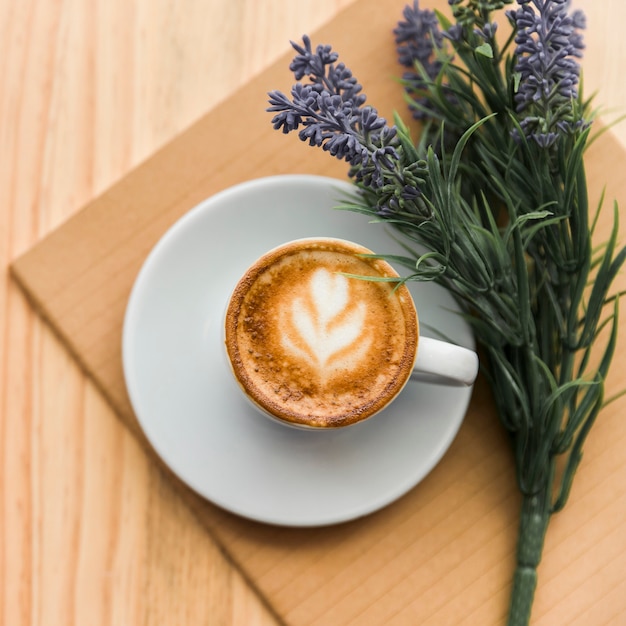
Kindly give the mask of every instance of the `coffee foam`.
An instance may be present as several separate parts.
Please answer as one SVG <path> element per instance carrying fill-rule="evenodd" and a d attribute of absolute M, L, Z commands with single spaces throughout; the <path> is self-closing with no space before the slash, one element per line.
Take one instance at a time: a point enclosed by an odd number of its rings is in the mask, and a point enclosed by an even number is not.
<path fill-rule="evenodd" d="M 405 286 L 394 290 L 395 283 L 368 281 L 348 276 L 398 277 L 391 267 L 382 260 L 361 258 L 356 255 L 370 251 L 347 242 L 323 239 L 295 242 L 273 251 L 258 261 L 245 275 L 235 289 L 226 317 L 226 345 L 235 375 L 249 397 L 269 413 L 289 422 L 317 426 L 341 426 L 358 421 L 376 412 L 398 393 L 410 375 L 417 343 L 417 323 L 413 303 Z"/>
<path fill-rule="evenodd" d="M 371 332 L 366 326 L 367 306 L 364 301 L 354 301 L 350 297 L 349 279 L 341 274 L 333 274 L 325 267 L 320 267 L 312 272 L 309 278 L 301 286 L 301 295 L 295 295 L 280 311 L 282 335 L 281 340 L 282 347 L 293 356 L 308 361 L 321 379 L 328 379 L 330 366 L 335 373 L 338 360 L 342 367 L 351 370 L 357 367 L 365 355 L 372 339 Z"/>

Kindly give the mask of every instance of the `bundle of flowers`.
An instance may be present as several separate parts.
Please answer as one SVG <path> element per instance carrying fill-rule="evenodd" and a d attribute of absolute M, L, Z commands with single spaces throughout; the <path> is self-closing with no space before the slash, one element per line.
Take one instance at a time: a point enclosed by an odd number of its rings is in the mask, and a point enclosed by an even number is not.
<path fill-rule="evenodd" d="M 619 297 L 611 288 L 626 254 L 617 244 L 618 212 L 615 205 L 610 239 L 594 247 L 591 240 L 601 207 L 589 208 L 583 158 L 593 137 L 593 110 L 581 94 L 579 61 L 583 48 L 584 14 L 570 9 L 569 0 L 520 0 L 507 11 L 513 0 L 448 0 L 452 18 L 419 7 L 417 0 L 405 12 L 394 31 L 409 111 L 421 124 L 416 138 L 398 114 L 392 126 L 367 103 L 360 84 L 328 44 L 314 47 L 307 36 L 292 46 L 297 53 L 290 66 L 297 82 L 288 96 L 276 90 L 268 94 L 273 126 L 348 162 L 356 196 L 342 206 L 391 226 L 406 253 L 386 258 L 406 268 L 405 281 L 436 281 L 452 293 L 463 307 L 482 352 L 483 371 L 492 388 L 500 421 L 509 433 L 516 466 L 517 484 L 522 496 L 516 566 L 513 578 L 509 625 L 529 623 L 544 538 L 551 516 L 565 506 L 587 435 L 607 399 L 603 389 L 616 344 Z"/>

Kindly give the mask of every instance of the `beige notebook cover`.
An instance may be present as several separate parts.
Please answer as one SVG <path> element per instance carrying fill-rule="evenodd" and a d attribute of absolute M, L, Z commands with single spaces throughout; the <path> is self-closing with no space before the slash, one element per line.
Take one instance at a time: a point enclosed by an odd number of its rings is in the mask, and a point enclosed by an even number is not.
<path fill-rule="evenodd" d="M 221 510 L 194 494 L 163 466 L 142 435 L 128 401 L 121 368 L 121 333 L 123 316 L 130 289 L 146 255 L 169 226 L 200 201 L 233 184 L 256 177 L 282 173 L 307 173 L 346 178 L 346 165 L 270 128 L 270 115 L 265 112 L 268 89 L 288 90 L 294 80 L 288 70 L 289 54 L 146 161 L 15 262 L 11 270 L 39 312 L 48 321 L 124 421 L 171 478 L 212 535 L 286 623 L 297 625 L 390 624 L 500 624 L 506 614 L 517 532 L 518 496 L 506 437 L 499 426 L 486 385 L 479 379 L 465 422 L 447 455 L 426 479 L 396 503 L 365 518 L 337 526 L 313 529 L 285 529 L 247 521 Z M 607 592 L 597 588 L 602 572 L 580 573 L 596 547 L 607 551 L 592 561 L 606 567 L 626 569 L 626 535 L 623 531 L 626 423 L 619 415 L 623 401 L 606 408 L 588 443 L 590 462 L 583 462 L 568 508 L 553 522 L 548 535 L 535 609 L 548 620 L 556 609 L 560 618 L 538 623 L 569 624 L 567 613 L 577 614 L 577 601 L 593 606 Z M 314 43 L 331 43 L 364 86 L 369 102 L 389 119 L 395 110 L 406 113 L 401 88 L 393 79 L 402 73 L 396 62 L 392 31 L 403 10 L 404 1 L 361 0 L 313 36 Z M 626 155 L 608 133 L 589 152 L 588 164 L 592 199 L 599 197 L 600 187 L 609 180 L 608 197 L 626 200 L 626 182 L 620 178 Z M 604 493 L 621 497 L 621 519 L 607 519 L 592 507 Z M 614 372 L 623 372 L 626 356 L 618 352 Z M 619 375 L 611 381 L 609 394 L 620 386 Z M 447 1 L 428 3 L 447 11 Z M 604 544 L 607 536 L 613 537 L 610 550 Z"/>

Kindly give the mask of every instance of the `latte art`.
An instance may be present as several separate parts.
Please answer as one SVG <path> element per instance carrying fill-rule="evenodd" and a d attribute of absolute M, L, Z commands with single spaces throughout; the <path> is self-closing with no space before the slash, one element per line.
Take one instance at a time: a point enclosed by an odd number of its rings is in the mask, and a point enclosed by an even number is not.
<path fill-rule="evenodd" d="M 342 275 L 332 274 L 325 268 L 320 268 L 310 277 L 309 284 L 304 286 L 305 295 L 293 298 L 286 308 L 288 313 L 282 316 L 283 327 L 282 346 L 295 357 L 309 361 L 317 368 L 317 373 L 321 380 L 327 379 L 330 374 L 329 367 L 348 369 L 354 369 L 365 355 L 371 342 L 371 337 L 365 325 L 367 312 L 366 302 L 350 299 L 350 290 L 349 279 Z"/>
<path fill-rule="evenodd" d="M 333 239 L 297 240 L 271 251 L 250 268 L 235 288 L 226 314 L 225 331 L 226 349 L 236 379 L 248 397 L 270 415 L 292 424 L 317 427 L 338 427 L 359 421 L 380 410 L 398 393 L 410 376 L 415 356 L 418 335 L 417 320 L 413 303 L 406 287 L 395 288 L 395 282 L 364 280 L 353 276 L 398 278 L 387 262 L 358 256 L 370 252 L 355 244 Z"/>

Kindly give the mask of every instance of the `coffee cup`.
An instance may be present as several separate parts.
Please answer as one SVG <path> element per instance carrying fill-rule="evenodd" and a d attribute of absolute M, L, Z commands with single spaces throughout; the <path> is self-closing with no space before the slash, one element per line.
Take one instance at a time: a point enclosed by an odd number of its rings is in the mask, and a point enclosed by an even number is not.
<path fill-rule="evenodd" d="M 342 239 L 321 237 L 292 240 L 269 251 L 253 263 L 236 284 L 229 299 L 224 320 L 224 347 L 232 374 L 247 399 L 264 414 L 286 425 L 312 429 L 340 428 L 362 422 L 380 412 L 395 399 L 410 379 L 445 385 L 472 385 L 478 372 L 478 358 L 474 351 L 448 342 L 419 335 L 418 314 L 409 290 L 389 263 L 361 245 Z"/>

